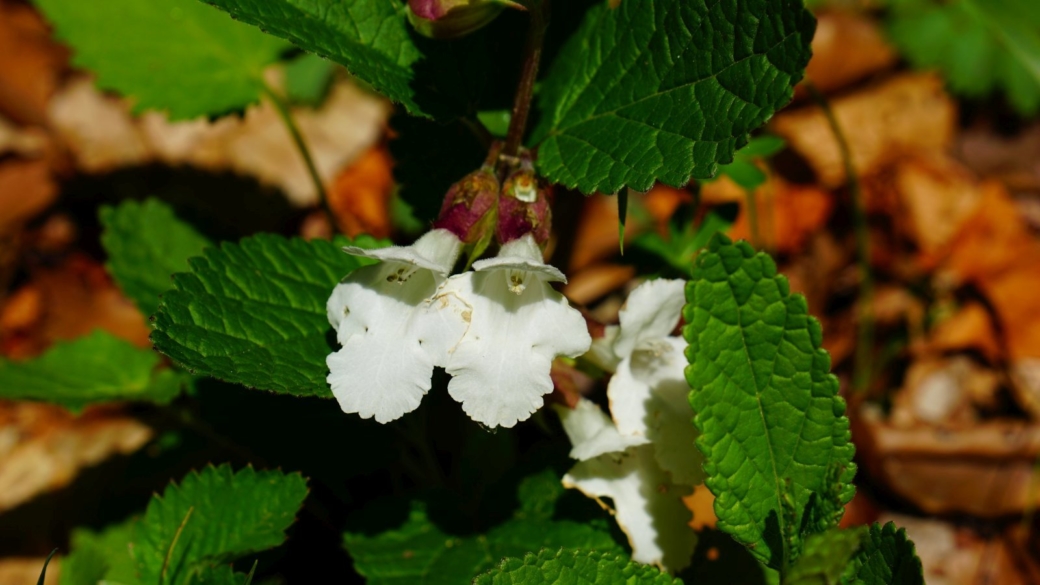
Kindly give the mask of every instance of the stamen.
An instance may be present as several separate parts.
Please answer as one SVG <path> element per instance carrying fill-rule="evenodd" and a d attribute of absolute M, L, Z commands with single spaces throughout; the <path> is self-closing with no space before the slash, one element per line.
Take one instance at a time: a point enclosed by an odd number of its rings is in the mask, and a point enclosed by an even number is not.
<path fill-rule="evenodd" d="M 508 275 L 509 290 L 515 294 L 520 295 L 526 289 L 525 274 L 523 271 L 511 270 Z"/>

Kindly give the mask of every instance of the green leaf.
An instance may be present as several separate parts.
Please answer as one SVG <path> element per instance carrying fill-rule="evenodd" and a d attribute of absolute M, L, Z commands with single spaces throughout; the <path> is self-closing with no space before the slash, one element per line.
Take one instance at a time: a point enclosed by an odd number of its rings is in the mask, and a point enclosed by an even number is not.
<path fill-rule="evenodd" d="M 915 551 L 914 543 L 908 539 L 905 530 L 898 528 L 890 522 L 882 526 L 876 523 L 871 526 L 860 550 L 848 565 L 845 572 L 843 583 L 849 585 L 924 585 L 922 564 Z"/>
<path fill-rule="evenodd" d="M 155 317 L 152 340 L 156 348 L 190 371 L 250 387 L 283 393 L 329 397 L 325 357 L 333 351 L 325 336 L 331 329 L 326 316 L 326 303 L 335 285 L 352 270 L 370 262 L 343 253 L 340 246 L 350 243 L 343 239 L 333 241 L 289 239 L 269 234 L 260 234 L 235 244 L 227 243 L 218 248 L 207 248 L 202 256 L 190 259 L 191 272 L 174 275 L 174 288 L 164 294 Z M 364 236 L 353 244 L 374 247 L 380 243 Z"/>
<path fill-rule="evenodd" d="M 262 74 L 264 67 L 275 61 L 288 46 L 285 42 L 233 21 L 218 11 L 195 0 L 108 0 L 98 3 L 69 0 L 37 0 L 37 4 L 54 26 L 58 36 L 73 47 L 73 64 L 95 72 L 99 87 L 133 97 L 135 112 L 150 109 L 167 110 L 174 119 L 220 114 L 239 109 L 258 100 L 263 89 Z"/>
<path fill-rule="evenodd" d="M 787 103 L 808 62 L 815 21 L 798 0 L 626 0 L 613 10 L 605 2 L 589 11 L 581 27 L 564 46 L 543 83 L 539 98 L 542 119 L 534 134 L 540 171 L 550 180 L 587 192 L 615 193 L 625 186 L 645 192 L 656 180 L 678 187 L 692 179 L 713 177 L 718 164 L 732 162 L 735 150 L 747 143 L 748 133 L 766 122 L 776 110 Z"/>
<path fill-rule="evenodd" d="M 447 44 L 418 37 L 411 29 L 406 17 L 407 3 L 396 0 L 206 0 L 241 21 L 255 25 L 269 33 L 289 40 L 299 47 L 342 64 L 350 73 L 393 101 L 403 104 L 410 114 L 427 117 L 450 117 L 471 109 L 473 83 L 479 83 L 487 57 L 478 48 L 482 38 L 478 35 Z"/>
<path fill-rule="evenodd" d="M 640 564 L 616 554 L 575 550 L 544 550 L 537 554 L 529 553 L 522 558 L 507 558 L 497 567 L 473 580 L 474 585 L 680 585 L 682 581 L 673 578 L 654 567 Z"/>
<path fill-rule="evenodd" d="M 834 528 L 822 533 L 813 534 L 805 540 L 802 554 L 792 566 L 783 580 L 784 585 L 840 585 L 843 574 L 850 560 L 857 551 L 869 530 L 862 526 L 847 530 Z"/>
<path fill-rule="evenodd" d="M 187 382 L 187 377 L 169 370 L 155 371 L 161 359 L 155 352 L 137 347 L 106 332 L 100 330 L 71 341 L 58 342 L 41 356 L 27 361 L 11 361 L 0 358 L 0 398 L 18 400 L 39 400 L 61 405 L 74 412 L 79 412 L 88 404 L 104 402 L 135 400 L 166 404 L 179 393 Z"/>
<path fill-rule="evenodd" d="M 324 100 L 332 82 L 336 64 L 317 55 L 310 53 L 305 53 L 288 64 L 285 70 L 285 87 L 287 96 L 292 102 L 313 107 L 320 106 Z"/>
<path fill-rule="evenodd" d="M 819 496 L 836 499 L 834 510 L 850 500 L 855 491 L 851 481 L 855 473 L 848 421 L 844 416 L 844 402 L 837 394 L 838 382 L 830 372 L 830 357 L 821 347 L 822 335 L 819 323 L 808 315 L 805 298 L 790 293 L 786 279 L 777 275 L 774 262 L 765 254 L 757 253 L 745 242 L 734 244 L 719 233 L 697 259 L 686 293 L 684 337 L 688 340 L 686 377 L 692 389 L 690 400 L 696 415 L 694 423 L 702 433 L 696 444 L 706 457 L 707 486 L 716 497 L 714 505 L 720 528 L 748 547 L 753 555 L 771 568 L 783 571 L 794 557 L 790 548 L 802 535 L 800 523 L 787 511 L 803 511 Z"/>
<path fill-rule="evenodd" d="M 137 583 L 136 570 L 131 551 L 136 520 L 132 519 L 118 524 L 112 525 L 97 533 L 83 529 L 77 529 L 71 534 L 71 553 L 63 559 L 59 579 L 60 585 L 97 585 L 101 580 L 107 585 L 129 585 Z"/>
<path fill-rule="evenodd" d="M 997 89 L 1003 90 L 1018 113 L 1029 116 L 1040 111 L 1040 6 L 1030 0 L 1008 0 L 980 3 L 975 0 L 953 0 L 949 2 L 937 2 L 930 0 L 893 0 L 889 16 L 888 31 L 893 41 L 914 67 L 927 69 L 939 68 L 954 91 L 968 97 L 982 97 Z"/>
<path fill-rule="evenodd" d="M 504 557 L 517 556 L 544 548 L 556 549 L 566 547 L 617 553 L 622 551 L 607 531 L 585 523 L 552 519 L 553 507 L 562 490 L 557 477 L 549 472 L 526 478 L 519 488 L 520 508 L 510 520 L 491 529 L 485 534 L 460 537 L 445 532 L 430 520 L 424 503 L 413 501 L 407 521 L 402 526 L 373 536 L 360 532 L 347 532 L 344 536 L 344 545 L 353 558 L 355 570 L 367 579 L 368 585 L 457 585 L 470 582 L 473 576 L 491 568 Z"/>
<path fill-rule="evenodd" d="M 278 546 L 286 539 L 284 532 L 292 523 L 307 493 L 306 479 L 296 473 L 285 474 L 279 471 L 256 471 L 249 466 L 234 474 L 228 464 L 190 473 L 178 484 L 171 484 L 162 495 L 153 497 L 137 527 L 133 554 L 142 583 L 162 583 L 173 585 L 190 583 L 197 574 L 212 571 L 216 565 L 230 562 L 242 556 Z M 165 578 L 159 578 L 165 568 Z"/>
<path fill-rule="evenodd" d="M 172 286 L 172 274 L 188 270 L 188 258 L 200 254 L 204 247 L 211 245 L 210 241 L 188 224 L 178 219 L 170 207 L 155 198 L 143 202 L 127 201 L 116 207 L 103 206 L 98 214 L 104 230 L 100 240 L 108 256 L 107 268 L 124 293 L 133 300 L 145 315 L 152 315 L 157 307 L 160 295 Z"/>

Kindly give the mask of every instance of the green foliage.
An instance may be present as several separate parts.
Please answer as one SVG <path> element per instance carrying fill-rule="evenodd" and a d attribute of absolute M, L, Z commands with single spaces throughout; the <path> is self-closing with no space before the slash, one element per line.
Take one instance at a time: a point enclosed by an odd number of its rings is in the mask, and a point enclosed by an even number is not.
<path fill-rule="evenodd" d="M 372 536 L 362 532 L 349 532 L 344 535 L 344 545 L 353 558 L 356 572 L 366 577 L 369 585 L 457 585 L 469 582 L 473 576 L 491 568 L 504 557 L 521 556 L 528 552 L 548 548 L 555 550 L 564 547 L 618 553 L 622 551 L 606 531 L 588 524 L 565 520 L 552 520 L 555 504 L 562 491 L 558 478 L 549 471 L 526 479 L 519 487 L 520 509 L 515 512 L 512 519 L 491 529 L 485 534 L 469 536 L 455 536 L 445 532 L 432 522 L 423 503 L 413 502 L 407 521 L 399 527 Z"/>
<path fill-rule="evenodd" d="M 844 531 L 836 528 L 809 536 L 805 541 L 802 553 L 784 577 L 783 585 L 839 585 L 847 564 L 860 547 L 861 543 L 867 535 L 868 529 L 862 526 Z"/>
<path fill-rule="evenodd" d="M 336 241 L 289 239 L 269 234 L 259 234 L 236 243 L 207 249 L 202 256 L 190 259 L 191 272 L 174 275 L 174 289 L 164 294 L 155 318 L 152 340 L 158 350 L 191 371 L 255 388 L 298 395 L 331 396 L 325 379 L 327 372 L 325 358 L 333 350 L 325 335 L 331 330 L 326 314 L 326 303 L 334 286 L 349 272 L 369 262 L 343 253 L 340 248 L 348 243 L 344 238 Z M 377 246 L 376 240 L 362 237 L 354 245 Z"/>
<path fill-rule="evenodd" d="M 669 221 L 667 238 L 653 231 L 641 234 L 634 240 L 634 245 L 661 258 L 676 272 L 684 277 L 687 275 L 697 252 L 704 248 L 716 233 L 724 232 L 732 226 L 737 208 L 733 206 L 721 206 L 709 211 L 698 226 L 687 214 L 677 214 Z"/>
<path fill-rule="evenodd" d="M 108 256 L 107 268 L 124 293 L 133 300 L 145 315 L 152 315 L 157 307 L 160 295 L 172 286 L 171 274 L 188 270 L 188 258 L 199 254 L 211 243 L 188 224 L 178 219 L 170 207 L 155 198 L 143 202 L 127 201 L 116 207 L 107 206 L 100 208 L 99 217 L 104 230 L 100 240 Z"/>
<path fill-rule="evenodd" d="M 497 567 L 473 580 L 474 585 L 625 585 L 631 584 L 650 585 L 681 585 L 681 581 L 670 577 L 653 567 L 636 563 L 616 554 L 575 550 L 543 550 L 538 554 L 528 553 L 522 558 L 507 558 Z"/>
<path fill-rule="evenodd" d="M 317 55 L 310 53 L 305 53 L 289 63 L 285 69 L 285 88 L 287 97 L 294 103 L 315 107 L 320 106 L 324 100 L 331 85 L 336 68 L 336 64 Z"/>
<path fill-rule="evenodd" d="M 286 529 L 293 523 L 296 514 L 307 494 L 306 480 L 298 474 L 285 474 L 279 471 L 256 471 L 250 467 L 233 474 L 229 465 L 189 473 L 179 484 L 171 484 L 161 496 L 153 497 L 137 527 L 133 556 L 142 583 L 163 583 L 174 585 L 193 582 L 194 576 L 243 556 L 277 546 L 283 542 Z"/>
<path fill-rule="evenodd" d="M 908 539 L 905 530 L 898 528 L 890 522 L 882 526 L 876 523 L 872 525 L 858 553 L 846 567 L 843 582 L 848 585 L 924 585 L 923 569 L 920 560 L 917 556 L 913 542 Z"/>
<path fill-rule="evenodd" d="M 61 405 L 74 412 L 80 412 L 87 404 L 115 401 L 149 401 L 164 404 L 173 399 L 187 383 L 186 376 L 169 370 L 157 370 L 160 359 L 153 351 L 139 348 L 106 332 L 100 330 L 72 341 L 58 342 L 41 356 L 25 361 L 12 361 L 0 358 L 0 398 L 22 400 L 39 400 Z"/>
<path fill-rule="evenodd" d="M 133 97 L 135 110 L 155 109 L 166 110 L 176 119 L 218 114 L 239 109 L 258 100 L 263 87 L 262 69 L 276 60 L 288 46 L 285 42 L 238 23 L 196 0 L 107 0 L 101 3 L 90 3 L 73 0 L 37 0 L 37 4 L 55 27 L 58 36 L 73 47 L 73 63 L 96 73 L 98 86 Z"/>
<path fill-rule="evenodd" d="M 747 133 L 761 125 L 792 97 L 792 86 L 801 78 L 809 58 L 815 20 L 798 0 L 764 1 L 626 0 L 613 10 L 604 2 L 588 12 L 580 29 L 563 47 L 543 84 L 538 101 L 543 117 L 534 135 L 539 148 L 538 168 L 549 179 L 584 192 L 613 193 L 626 186 L 645 192 L 656 180 L 679 187 L 691 179 L 713 177 L 719 163 L 731 162 L 735 150 L 747 143 Z"/>
<path fill-rule="evenodd" d="M 752 190 L 765 183 L 767 179 L 766 175 L 756 164 L 756 159 L 768 158 L 782 150 L 785 144 L 782 138 L 768 135 L 753 138 L 742 148 L 735 153 L 733 162 L 719 166 L 716 178 L 727 176 L 738 185 L 746 190 Z"/>
<path fill-rule="evenodd" d="M 838 382 L 830 372 L 830 357 L 820 346 L 823 337 L 818 321 L 808 316 L 804 296 L 790 294 L 786 278 L 777 276 L 774 262 L 765 254 L 757 253 L 745 242 L 733 244 L 720 233 L 698 257 L 687 290 L 684 335 L 689 344 L 687 373 L 696 425 L 702 433 L 696 444 L 706 456 L 707 485 L 714 495 L 719 527 L 747 546 L 755 557 L 782 573 L 794 558 L 790 548 L 798 543 L 803 533 L 797 518 L 791 518 L 790 510 L 803 511 L 819 496 L 836 499 L 836 508 L 850 500 L 855 490 L 851 480 L 855 472 L 848 420 L 843 416 L 844 402 L 837 394 Z"/>
<path fill-rule="evenodd" d="M 100 582 L 113 585 L 129 585 L 137 583 L 136 569 L 131 551 L 136 520 L 133 519 L 107 527 L 98 533 L 83 529 L 74 531 L 71 540 L 71 553 L 63 559 L 60 574 L 60 585 L 95 585 Z"/>
<path fill-rule="evenodd" d="M 342 64 L 352 74 L 391 100 L 403 104 L 410 114 L 428 117 L 451 117 L 471 109 L 473 79 L 466 75 L 470 61 L 482 61 L 483 56 L 475 44 L 480 41 L 470 38 L 452 43 L 439 43 L 415 36 L 407 21 L 406 3 L 393 0 L 206 0 L 241 21 L 258 26 L 268 33 L 287 39 L 302 48 Z"/>
<path fill-rule="evenodd" d="M 888 31 L 895 44 L 914 66 L 920 68 L 939 68 L 954 91 L 970 97 L 981 97 L 999 88 L 1006 94 L 1011 104 L 1023 115 L 1033 115 L 1040 111 L 1040 5 L 1032 0 L 1004 0 L 981 2 L 977 0 L 956 0 L 945 2 L 930 0 L 892 0 Z"/>

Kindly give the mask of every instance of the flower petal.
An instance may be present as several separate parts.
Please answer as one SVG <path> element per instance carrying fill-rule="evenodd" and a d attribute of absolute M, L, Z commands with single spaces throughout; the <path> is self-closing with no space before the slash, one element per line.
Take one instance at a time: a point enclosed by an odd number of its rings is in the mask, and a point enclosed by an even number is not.
<path fill-rule="evenodd" d="M 621 359 L 614 353 L 613 347 L 618 334 L 619 328 L 617 325 L 609 325 L 604 328 L 604 335 L 593 339 L 590 349 L 583 357 L 586 360 L 608 372 L 615 372 Z"/>
<path fill-rule="evenodd" d="M 446 369 L 453 377 L 448 388 L 450 395 L 462 404 L 464 411 L 473 419 L 489 426 L 513 427 L 518 421 L 525 420 L 543 404 L 543 395 L 553 390 L 550 372 L 552 359 L 560 355 L 575 357 L 587 351 L 591 343 L 584 317 L 570 306 L 564 297 L 539 278 L 532 279 L 517 292 L 510 284 L 508 271 L 488 270 L 455 275 L 444 284 L 438 297 L 453 295 L 471 308 L 469 329 L 449 357 Z"/>
<path fill-rule="evenodd" d="M 668 337 L 679 322 L 682 308 L 685 302 L 684 288 L 686 282 L 682 280 L 658 279 L 643 283 L 631 292 L 619 315 L 620 331 L 614 347 L 616 355 L 622 358 L 629 355 L 642 342 Z"/>
<path fill-rule="evenodd" d="M 647 443 L 648 439 L 641 437 L 622 436 L 605 412 L 592 401 L 581 398 L 575 408 L 571 409 L 557 404 L 554 408 L 560 417 L 563 427 L 573 446 L 569 456 L 582 462 L 607 453 L 620 453 L 633 446 Z"/>
<path fill-rule="evenodd" d="M 645 445 L 631 448 L 619 460 L 606 455 L 576 464 L 563 478 L 564 487 L 577 489 L 608 507 L 598 498 L 611 498 L 613 505 L 613 513 L 620 527 L 628 537 L 633 552 L 632 559 L 642 563 L 653 564 L 673 572 L 688 566 L 696 543 L 696 535 L 689 525 L 692 515 L 680 499 L 691 492 L 689 488 L 672 484 L 667 474 L 658 467 L 653 457 L 653 446 Z"/>
<path fill-rule="evenodd" d="M 386 262 L 398 262 L 429 270 L 443 277 L 450 273 L 461 251 L 462 243 L 453 233 L 444 229 L 433 229 L 426 233 L 410 246 L 394 246 L 372 249 L 349 246 L 342 248 L 346 253 L 357 256 L 379 260 Z"/>
<path fill-rule="evenodd" d="M 504 270 L 519 271 L 531 273 L 545 281 L 567 283 L 566 277 L 560 270 L 553 266 L 544 263 L 542 253 L 531 234 L 527 235 L 504 244 L 496 257 L 475 262 L 472 267 L 477 271 Z"/>

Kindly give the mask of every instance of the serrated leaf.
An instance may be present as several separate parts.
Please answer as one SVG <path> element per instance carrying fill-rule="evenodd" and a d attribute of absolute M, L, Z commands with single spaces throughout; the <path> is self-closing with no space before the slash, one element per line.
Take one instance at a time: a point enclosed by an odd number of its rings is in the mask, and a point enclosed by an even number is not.
<path fill-rule="evenodd" d="M 627 186 L 644 192 L 657 181 L 680 187 L 693 178 L 713 177 L 718 164 L 732 162 L 734 151 L 748 141 L 748 133 L 761 125 L 791 99 L 794 84 L 801 79 L 808 60 L 816 21 L 798 0 L 720 0 L 626 0 L 613 10 L 605 2 L 588 12 L 580 29 L 564 46 L 543 83 L 538 102 L 543 117 L 535 133 L 540 171 L 550 180 L 587 192 L 614 193 Z"/>
<path fill-rule="evenodd" d="M 276 60 L 289 44 L 232 20 L 218 11 L 195 0 L 107 0 L 98 3 L 73 0 L 37 0 L 37 4 L 55 27 L 58 37 L 73 46 L 73 63 L 95 73 L 99 87 L 132 96 L 136 112 L 149 109 L 167 110 L 173 119 L 220 114 L 239 109 L 258 100 L 263 89 L 262 69 Z"/>
<path fill-rule="evenodd" d="M 562 491 L 558 478 L 552 476 L 553 488 L 548 490 L 548 472 L 525 479 L 518 490 L 522 505 L 512 519 L 491 529 L 485 534 L 461 537 L 446 533 L 431 521 L 422 502 L 413 502 L 407 521 L 400 527 L 373 536 L 360 532 L 349 532 L 344 535 L 344 545 L 353 558 L 355 570 L 367 579 L 368 585 L 458 585 L 470 582 L 474 575 L 491 568 L 503 558 L 545 548 L 557 549 L 564 546 L 599 551 L 620 552 L 620 548 L 605 530 L 587 524 L 564 520 L 551 520 L 552 508 Z"/>
<path fill-rule="evenodd" d="M 955 0 L 948 2 L 937 2 L 930 0 L 897 0 L 892 3 L 888 26 L 889 35 L 902 53 L 917 68 L 939 68 L 955 92 L 971 97 L 981 97 L 997 89 L 1003 90 L 1016 110 L 1023 115 L 1033 115 L 1040 110 L 1040 6 L 1029 0 L 1004 0 L 997 2 L 980 3 L 975 0 Z"/>
<path fill-rule="evenodd" d="M 143 202 L 127 201 L 116 207 L 105 206 L 100 209 L 99 215 L 104 231 L 100 239 L 108 257 L 106 267 L 125 294 L 133 300 L 145 315 L 152 315 L 157 307 L 160 295 L 172 286 L 172 274 L 188 270 L 188 258 L 199 255 L 205 247 L 212 243 L 188 224 L 178 219 L 170 207 L 156 199 L 149 199 Z"/>
<path fill-rule="evenodd" d="M 249 466 L 234 474 L 228 464 L 190 473 L 178 484 L 172 484 L 159 496 L 154 496 L 136 528 L 134 557 L 142 583 L 161 583 L 176 585 L 192 582 L 195 575 L 212 571 L 216 565 L 230 562 L 239 557 L 278 546 L 285 540 L 285 530 L 295 521 L 295 516 L 307 494 L 306 480 L 297 473 L 286 474 L 279 471 L 256 471 Z M 165 566 L 165 578 L 159 579 Z"/>
<path fill-rule="evenodd" d="M 109 526 L 97 533 L 83 529 L 77 529 L 72 534 L 71 543 L 71 553 L 63 558 L 59 578 L 60 585 L 96 585 L 100 582 L 110 585 L 133 585 L 137 584 L 136 569 L 131 551 L 136 520 L 131 519 L 124 522 Z"/>
<path fill-rule="evenodd" d="M 784 577 L 783 585 L 839 585 L 850 559 L 856 554 L 868 532 L 866 527 L 862 526 L 846 530 L 836 528 L 809 536 L 805 541 L 802 553 Z"/>
<path fill-rule="evenodd" d="M 163 404 L 170 402 L 181 390 L 188 380 L 183 375 L 167 370 L 155 371 L 161 359 L 155 352 L 137 347 L 106 332 L 100 330 L 71 341 L 58 342 L 41 356 L 25 361 L 12 361 L 0 358 L 0 398 L 18 400 L 39 400 L 61 405 L 76 413 L 89 404 L 116 401 L 149 401 Z"/>
<path fill-rule="evenodd" d="M 898 529 L 894 523 L 890 522 L 882 526 L 876 523 L 871 526 L 860 550 L 847 566 L 842 583 L 848 585 L 924 585 L 923 569 L 921 562 L 916 553 L 914 543 L 908 538 L 904 529 Z"/>
<path fill-rule="evenodd" d="M 757 253 L 745 242 L 733 244 L 719 233 L 698 257 L 686 293 L 684 336 L 688 342 L 686 375 L 692 389 L 690 400 L 696 414 L 695 424 L 702 433 L 696 444 L 706 457 L 707 485 L 714 495 L 719 527 L 747 546 L 755 557 L 772 568 L 783 571 L 793 558 L 788 547 L 800 537 L 801 527 L 785 512 L 805 510 L 813 497 L 831 495 L 839 506 L 849 501 L 854 493 L 853 447 L 836 378 L 830 374 L 830 357 L 821 347 L 822 335 L 819 323 L 808 315 L 805 298 L 790 293 L 786 279 L 777 275 L 774 262 L 765 254 Z"/>
<path fill-rule="evenodd" d="M 285 69 L 285 89 L 287 97 L 294 103 L 317 107 L 323 102 L 331 85 L 336 68 L 336 64 L 315 54 L 305 53 L 288 64 Z"/>
<path fill-rule="evenodd" d="M 616 554 L 575 550 L 544 550 L 538 553 L 528 553 L 522 558 L 507 558 L 497 567 L 473 580 L 474 585 L 641 585 L 681 585 L 682 581 L 673 578 L 654 567 L 640 564 Z"/>
<path fill-rule="evenodd" d="M 174 275 L 174 288 L 163 295 L 155 319 L 151 338 L 156 348 L 179 364 L 194 372 L 259 389 L 304 396 L 332 396 L 325 379 L 327 374 L 326 356 L 333 351 L 325 336 L 331 329 L 326 314 L 326 303 L 334 286 L 350 271 L 370 262 L 343 253 L 341 247 L 348 243 L 344 238 L 333 242 L 284 238 L 269 234 L 262 234 L 206 250 L 202 256 L 189 260 L 191 271 Z M 353 244 L 372 247 L 380 245 L 374 238 L 360 237 Z"/>
<path fill-rule="evenodd" d="M 470 110 L 474 83 L 478 82 L 482 68 L 474 63 L 484 64 L 486 57 L 478 48 L 480 39 L 472 37 L 449 44 L 421 38 L 412 31 L 406 17 L 407 3 L 394 0 L 205 0 L 241 21 L 252 24 L 273 35 L 287 39 L 299 47 L 342 64 L 351 73 L 391 100 L 402 104 L 413 115 L 429 117 L 449 117 Z M 477 79 L 466 71 L 475 71 Z"/>

